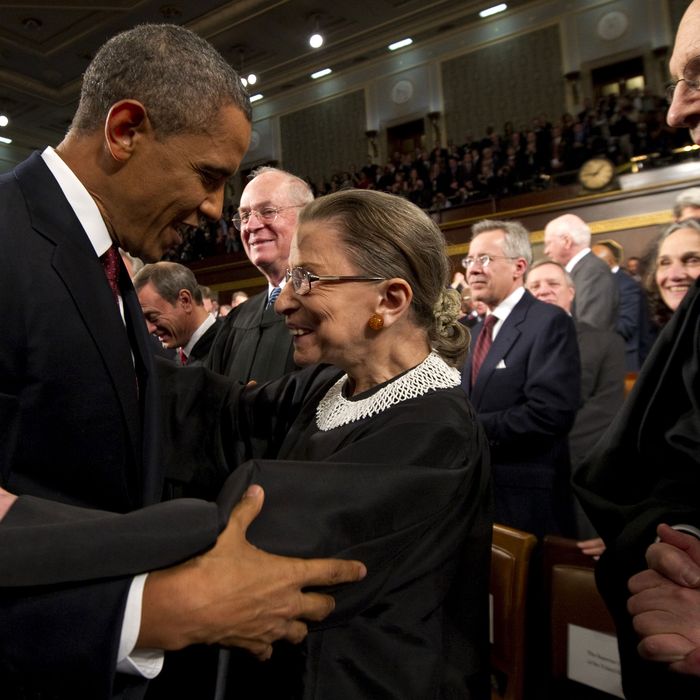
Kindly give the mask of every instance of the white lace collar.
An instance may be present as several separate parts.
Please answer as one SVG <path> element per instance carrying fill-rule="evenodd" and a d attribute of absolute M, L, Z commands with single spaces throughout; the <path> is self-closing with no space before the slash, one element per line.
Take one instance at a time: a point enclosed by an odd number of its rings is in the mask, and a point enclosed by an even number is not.
<path fill-rule="evenodd" d="M 460 371 L 448 365 L 436 352 L 432 352 L 422 363 L 391 381 L 367 397 L 353 401 L 343 397 L 343 387 L 348 378 L 345 374 L 330 388 L 316 409 L 316 423 L 320 430 L 327 431 L 377 414 L 403 401 L 421 396 L 436 389 L 451 388 L 461 385 Z"/>

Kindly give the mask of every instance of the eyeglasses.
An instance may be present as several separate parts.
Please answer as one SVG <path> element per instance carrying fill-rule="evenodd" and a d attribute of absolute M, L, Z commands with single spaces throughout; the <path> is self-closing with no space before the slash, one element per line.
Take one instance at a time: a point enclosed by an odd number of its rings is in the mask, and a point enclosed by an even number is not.
<path fill-rule="evenodd" d="M 306 295 L 311 291 L 311 284 L 318 281 L 329 282 L 364 281 L 380 281 L 388 278 L 368 276 L 334 276 L 316 275 L 305 269 L 300 267 L 295 267 L 290 270 L 287 269 L 285 275 L 286 282 L 291 281 L 295 293 L 301 296 Z"/>
<path fill-rule="evenodd" d="M 265 207 L 259 210 L 253 209 L 234 215 L 232 219 L 235 228 L 240 231 L 244 225 L 247 225 L 252 215 L 255 215 L 261 223 L 268 224 L 272 224 L 276 219 L 279 213 L 284 210 L 291 208 L 298 208 L 306 205 L 301 204 L 280 207 Z"/>
<path fill-rule="evenodd" d="M 504 256 L 483 254 L 483 255 L 473 257 L 469 256 L 462 259 L 462 266 L 468 271 L 474 264 L 478 262 L 482 268 L 487 268 L 493 260 L 500 259 L 514 260 L 518 258 L 511 256 Z"/>
<path fill-rule="evenodd" d="M 683 71 L 683 77 L 668 84 L 665 89 L 666 97 L 670 105 L 673 100 L 676 88 L 680 82 L 684 82 L 687 88 L 692 92 L 700 90 L 700 55 L 690 60 L 686 65 Z"/>

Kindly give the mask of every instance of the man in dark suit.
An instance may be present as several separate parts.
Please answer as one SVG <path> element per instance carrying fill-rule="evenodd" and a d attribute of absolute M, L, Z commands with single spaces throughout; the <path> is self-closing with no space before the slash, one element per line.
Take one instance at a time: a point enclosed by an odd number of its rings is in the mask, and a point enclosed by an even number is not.
<path fill-rule="evenodd" d="M 230 312 L 226 317 L 215 341 L 206 365 L 212 370 L 242 383 L 252 381 L 262 383 L 276 379 L 295 369 L 291 337 L 285 325 L 283 317 L 275 312 L 273 303 L 284 284 L 292 237 L 296 226 L 299 209 L 312 200 L 313 195 L 307 183 L 292 174 L 273 168 L 266 167 L 255 170 L 242 195 L 238 213 L 234 218 L 234 225 L 239 228 L 244 249 L 250 260 L 267 279 L 267 288 Z"/>
<path fill-rule="evenodd" d="M 646 296 L 640 284 L 624 271 L 620 266 L 623 254 L 622 248 L 615 240 L 604 240 L 592 247 L 592 252 L 609 266 L 615 280 L 618 284 L 619 294 L 619 309 L 615 330 L 624 339 L 626 346 L 626 371 L 635 372 L 639 370 L 653 341 L 651 337 L 651 323 Z"/>
<path fill-rule="evenodd" d="M 523 278 L 532 258 L 528 232 L 520 223 L 486 220 L 474 225 L 468 254 L 464 262 L 473 299 L 484 302 L 490 310 L 486 320 L 473 328 L 474 339 L 463 372 L 462 383 L 485 429 L 491 447 L 496 508 L 496 521 L 543 536 L 548 533 L 573 534 L 573 506 L 568 482 L 569 464 L 567 437 L 579 406 L 580 390 L 580 363 L 574 323 L 560 308 L 536 300 L 523 286 Z M 492 330 L 492 342 L 481 335 Z"/>
<path fill-rule="evenodd" d="M 700 521 L 698 494 L 700 487 L 700 412 L 698 401 L 700 302 L 700 281 L 696 280 L 654 345 L 621 412 L 580 473 L 578 481 L 580 499 L 607 546 L 596 570 L 597 584 L 617 624 L 624 695 L 630 700 L 661 697 L 688 698 L 700 696 L 700 625 L 697 618 L 700 581 L 698 577 Z M 700 1 L 692 0 L 681 21 L 669 65 L 672 80 L 667 121 L 672 128 L 688 128 L 693 142 L 700 144 L 700 103 L 698 99 L 698 39 L 700 35 Z M 679 529 L 675 533 L 662 522 Z M 658 534 L 662 540 L 652 545 Z"/>
<path fill-rule="evenodd" d="M 545 255 L 564 266 L 572 277 L 576 288 L 576 296 L 573 307 L 573 317 L 594 327 L 614 331 L 618 316 L 619 294 L 616 282 L 610 274 L 609 268 L 590 251 L 591 231 L 587 224 L 577 216 L 572 214 L 565 214 L 549 222 L 545 228 L 544 247 Z"/>
<path fill-rule="evenodd" d="M 155 336 L 166 348 L 177 348 L 179 364 L 190 365 L 203 364 L 208 355 L 221 323 L 205 310 L 200 289 L 192 270 L 178 263 L 162 261 L 144 266 L 132 280 L 137 292 L 149 333 Z"/>
<path fill-rule="evenodd" d="M 581 405 L 576 415 L 576 419 L 569 434 L 572 474 L 575 473 L 617 414 L 624 400 L 625 361 L 625 350 L 623 340 L 617 333 L 594 328 L 583 322 L 575 321 L 581 360 Z M 546 303 L 555 304 L 569 314 L 575 297 L 575 287 L 570 276 L 560 264 L 544 260 L 536 263 L 527 271 L 526 288 L 538 299 Z M 597 538 L 597 534 L 576 501 L 577 538 Z"/>
<path fill-rule="evenodd" d="M 139 302 L 115 246 L 147 260 L 155 260 L 180 240 L 180 227 L 197 224 L 200 214 L 215 220 L 220 216 L 226 180 L 237 170 L 250 136 L 250 106 L 236 73 L 208 43 L 187 30 L 171 25 L 144 25 L 115 37 L 101 48 L 84 75 L 80 102 L 69 132 L 58 148 L 36 153 L 0 180 L 0 285 L 5 303 L 0 314 L 5 340 L 0 345 L 0 477 L 6 490 L 19 494 L 0 524 L 0 541 L 9 528 L 25 528 L 28 549 L 35 542 L 23 498 L 34 495 L 72 505 L 125 513 L 160 500 L 164 466 L 158 453 L 161 434 L 158 381 Z M 347 567 L 338 563 L 290 561 L 260 552 L 245 542 L 245 530 L 263 503 L 257 488 L 235 514 L 210 556 L 135 578 L 118 564 L 108 577 L 88 583 L 76 562 L 76 579 L 51 587 L 24 585 L 0 589 L 0 671 L 3 698 L 36 697 L 100 699 L 116 695 L 139 697 L 159 663 L 151 652 L 136 658 L 134 650 L 179 648 L 195 641 L 243 646 L 265 658 L 271 651 L 270 642 L 280 636 L 299 641 L 306 629 L 297 617 L 322 618 L 332 607 L 332 600 L 317 594 L 301 594 L 301 587 L 352 578 Z M 229 386 L 218 389 L 213 377 L 211 402 L 223 401 Z M 99 539 L 103 530 L 98 517 L 91 532 Z"/>

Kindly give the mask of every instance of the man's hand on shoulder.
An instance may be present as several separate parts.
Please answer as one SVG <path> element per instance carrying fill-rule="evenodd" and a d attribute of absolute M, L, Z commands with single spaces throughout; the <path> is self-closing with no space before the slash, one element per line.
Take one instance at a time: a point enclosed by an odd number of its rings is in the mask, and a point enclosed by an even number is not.
<path fill-rule="evenodd" d="M 227 526 L 209 552 L 177 566 L 149 574 L 144 591 L 141 631 L 137 645 L 141 648 L 179 649 L 194 643 L 218 644 L 245 648 L 263 660 L 272 654 L 271 643 L 281 638 L 298 644 L 308 632 L 304 620 L 321 621 L 334 609 L 334 598 L 325 594 L 302 591 L 307 587 L 332 585 L 360 580 L 366 575 L 366 569 L 360 562 L 328 559 L 299 559 L 272 555 L 256 548 L 246 540 L 246 529 L 262 509 L 263 491 L 259 486 L 251 486 L 232 513 Z"/>

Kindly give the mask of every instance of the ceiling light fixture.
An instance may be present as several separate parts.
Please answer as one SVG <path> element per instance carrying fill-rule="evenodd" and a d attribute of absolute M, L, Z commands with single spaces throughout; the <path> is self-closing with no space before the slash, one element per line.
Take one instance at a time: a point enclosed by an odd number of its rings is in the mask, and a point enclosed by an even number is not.
<path fill-rule="evenodd" d="M 414 42 L 412 38 L 408 37 L 388 45 L 388 48 L 391 52 L 410 45 Z"/>
<path fill-rule="evenodd" d="M 328 68 L 324 68 L 311 74 L 310 78 L 314 79 L 318 79 L 332 73 L 332 69 Z"/>
<path fill-rule="evenodd" d="M 251 103 L 256 102 L 262 99 L 263 99 L 263 94 L 259 93 L 258 94 L 252 95 L 249 99 Z"/>
<path fill-rule="evenodd" d="M 7 116 L 3 114 L 0 114 L 0 127 L 5 127 L 9 124 L 9 120 Z"/>
<path fill-rule="evenodd" d="M 482 19 L 504 11 L 508 8 L 506 3 L 500 3 L 500 4 L 490 7 L 479 12 L 479 15 Z"/>
<path fill-rule="evenodd" d="M 10 138 L 0 136 L 0 141 L 1 143 L 10 144 L 12 143 L 12 139 Z"/>
<path fill-rule="evenodd" d="M 320 31 L 320 17 L 317 13 L 313 16 L 314 24 L 314 33 L 310 36 L 308 40 L 309 44 L 312 48 L 317 49 L 321 47 L 324 42 L 324 38 Z"/>
<path fill-rule="evenodd" d="M 242 77 L 243 73 L 244 61 L 244 55 L 245 51 L 242 46 L 239 50 L 239 74 L 241 77 L 241 81 L 244 87 L 248 87 L 250 85 L 255 85 L 258 79 L 256 74 L 251 73 L 246 77 Z"/>

